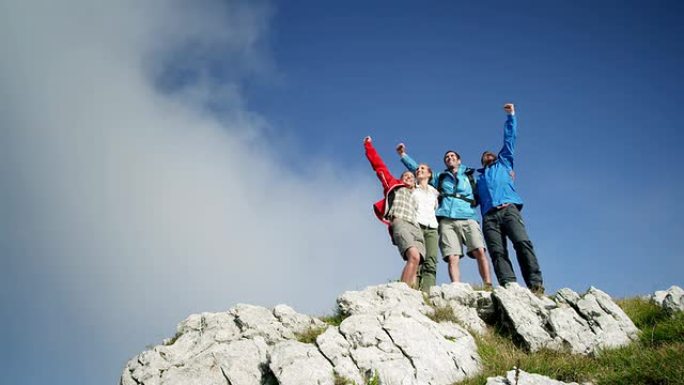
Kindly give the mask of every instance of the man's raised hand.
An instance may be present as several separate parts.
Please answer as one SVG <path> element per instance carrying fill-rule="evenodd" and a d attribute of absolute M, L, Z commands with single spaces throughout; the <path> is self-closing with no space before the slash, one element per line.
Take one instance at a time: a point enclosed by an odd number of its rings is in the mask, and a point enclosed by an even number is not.
<path fill-rule="evenodd" d="M 514 104 L 510 103 L 506 103 L 503 108 L 508 115 L 514 115 L 515 111 Z"/>
<path fill-rule="evenodd" d="M 370 136 L 366 136 L 363 141 L 364 143 L 368 143 L 372 142 L 372 138 Z"/>
<path fill-rule="evenodd" d="M 400 143 L 396 146 L 396 150 L 399 156 L 403 156 L 405 153 L 405 147 L 404 143 Z"/>

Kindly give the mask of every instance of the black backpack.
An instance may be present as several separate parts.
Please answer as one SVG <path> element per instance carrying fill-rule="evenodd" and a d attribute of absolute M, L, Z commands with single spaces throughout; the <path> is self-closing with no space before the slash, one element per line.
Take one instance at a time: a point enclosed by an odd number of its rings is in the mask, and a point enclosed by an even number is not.
<path fill-rule="evenodd" d="M 472 208 L 476 207 L 479 203 L 479 195 L 477 189 L 477 185 L 474 176 L 475 169 L 467 168 L 464 174 L 466 175 L 471 186 L 473 194 L 473 198 L 470 198 L 464 195 L 455 193 L 445 193 L 443 186 L 443 181 L 446 176 L 446 173 L 441 173 L 438 178 L 438 184 L 439 198 L 440 202 L 445 197 L 453 197 L 465 201 L 469 203 Z M 456 178 L 455 185 L 456 187 L 458 183 L 458 178 Z"/>

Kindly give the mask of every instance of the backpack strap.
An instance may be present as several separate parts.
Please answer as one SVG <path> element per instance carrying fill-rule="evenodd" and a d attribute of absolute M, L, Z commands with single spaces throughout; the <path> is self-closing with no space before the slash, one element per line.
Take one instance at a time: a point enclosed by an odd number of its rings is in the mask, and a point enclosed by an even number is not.
<path fill-rule="evenodd" d="M 479 203 L 480 199 L 479 198 L 479 192 L 477 188 L 477 183 L 474 176 L 475 170 L 476 169 L 471 168 L 467 168 L 465 172 L 465 174 L 467 177 L 469 181 L 471 186 L 472 192 L 474 198 L 472 204 L 471 202 L 471 207 L 476 207 Z"/>
<path fill-rule="evenodd" d="M 443 197 L 451 197 L 459 199 L 469 203 L 471 207 L 476 207 L 478 204 L 478 195 L 476 187 L 476 183 L 473 176 L 474 169 L 467 168 L 465 173 L 470 183 L 473 194 L 473 199 L 465 195 L 456 193 L 449 193 L 445 192 L 443 185 L 444 178 L 445 178 L 447 174 L 441 173 L 438 178 L 438 188 L 440 205 Z M 459 179 L 455 178 L 456 185 Z"/>

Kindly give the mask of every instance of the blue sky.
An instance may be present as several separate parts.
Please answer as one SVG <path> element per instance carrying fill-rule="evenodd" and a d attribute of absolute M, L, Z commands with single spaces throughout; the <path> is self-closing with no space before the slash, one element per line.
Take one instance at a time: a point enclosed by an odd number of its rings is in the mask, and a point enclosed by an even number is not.
<path fill-rule="evenodd" d="M 501 143 L 502 104 L 510 100 L 518 105 L 520 127 L 517 184 L 527 205 L 524 213 L 550 287 L 572 286 L 578 289 L 593 284 L 620 296 L 651 291 L 663 282 L 682 282 L 674 266 L 680 266 L 682 223 L 676 219 L 682 211 L 675 194 L 683 188 L 676 163 L 678 146 L 684 136 L 675 119 L 682 104 L 683 26 L 678 20 L 683 6 L 676 2 L 518 2 L 511 4 L 492 2 L 434 2 L 428 6 L 414 2 L 347 2 L 334 5 L 317 2 L 282 3 L 276 10 L 269 42 L 278 71 L 272 83 L 248 82 L 246 88 L 250 107 L 268 117 L 279 133 L 286 132 L 306 143 L 307 152 L 331 159 L 342 167 L 366 167 L 358 151 L 360 138 L 369 133 L 398 174 L 402 167 L 394 159 L 393 145 L 405 141 L 411 154 L 438 169 L 445 149 L 457 149 L 467 164 L 476 165 L 483 149 L 498 150 Z"/>
<path fill-rule="evenodd" d="M 382 193 L 362 153 L 361 139 L 368 134 L 395 173 L 403 171 L 393 147 L 404 141 L 411 156 L 438 169 L 445 149 L 458 150 L 466 164 L 476 165 L 482 151 L 501 147 L 504 102 L 516 102 L 519 122 L 516 185 L 526 204 L 523 212 L 550 293 L 565 286 L 581 292 L 593 285 L 617 297 L 651 293 L 682 282 L 682 210 L 677 194 L 684 188 L 677 161 L 684 136 L 676 120 L 683 104 L 684 32 L 680 17 L 684 5 L 675 1 L 469 2 L 350 1 L 339 3 L 313 1 L 251 2 L 202 1 L 100 2 L 74 0 L 65 2 L 7 1 L 0 7 L 0 45 L 4 53 L 0 69 L 0 198 L 1 310 L 0 359 L 7 383 L 115 383 L 128 358 L 174 334 L 174 325 L 191 313 L 225 310 L 240 302 L 271 306 L 281 302 L 312 314 L 329 313 L 339 293 L 398 278 L 402 263 L 370 206 Z M 462 280 L 475 283 L 479 280 L 473 261 L 462 263 Z M 448 282 L 445 264 L 438 265 L 438 283 Z"/>

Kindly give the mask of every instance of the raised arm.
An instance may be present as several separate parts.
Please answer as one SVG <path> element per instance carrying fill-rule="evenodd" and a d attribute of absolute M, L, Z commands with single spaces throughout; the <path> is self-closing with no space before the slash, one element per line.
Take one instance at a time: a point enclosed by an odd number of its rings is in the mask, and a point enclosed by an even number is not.
<path fill-rule="evenodd" d="M 407 154 L 405 150 L 406 150 L 404 143 L 399 143 L 396 148 L 397 153 L 399 154 L 401 161 L 408 170 L 414 172 L 418 169 L 419 165 L 416 161 Z M 433 178 L 428 182 L 435 187 L 437 183 L 437 174 L 433 172 Z"/>
<path fill-rule="evenodd" d="M 514 157 L 517 134 L 517 121 L 515 115 L 514 105 L 509 103 L 503 106 L 507 114 L 507 119 L 504 125 L 504 141 L 503 146 L 498 156 L 499 161 L 505 163 L 512 169 L 514 162 Z"/>
<path fill-rule="evenodd" d="M 399 143 L 396 148 L 396 150 L 399 156 L 401 161 L 404 165 L 409 171 L 415 172 L 419 166 L 417 162 L 410 157 L 406 152 L 406 148 L 404 143 Z"/>
<path fill-rule="evenodd" d="M 364 138 L 364 142 L 365 154 L 377 176 L 384 188 L 388 188 L 390 182 L 396 180 L 389 170 L 384 162 L 375 149 L 372 144 L 372 140 L 369 135 L 368 137 Z"/>

